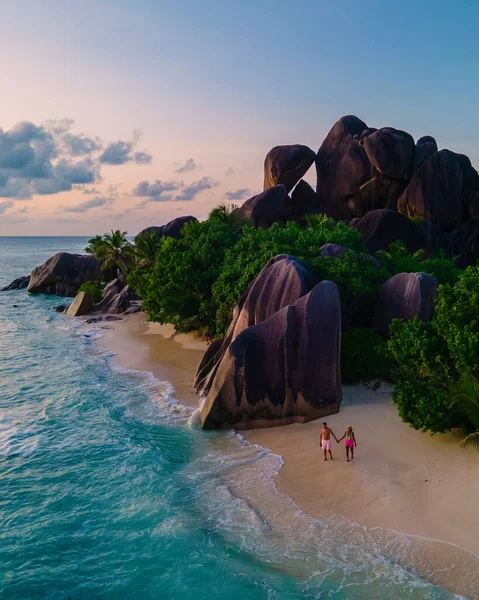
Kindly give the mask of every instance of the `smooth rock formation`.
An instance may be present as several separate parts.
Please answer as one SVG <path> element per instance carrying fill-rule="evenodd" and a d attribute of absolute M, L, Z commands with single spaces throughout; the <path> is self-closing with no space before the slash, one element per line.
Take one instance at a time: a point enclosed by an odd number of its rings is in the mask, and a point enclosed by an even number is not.
<path fill-rule="evenodd" d="M 388 251 L 390 244 L 396 241 L 403 242 L 408 251 L 413 253 L 427 245 L 425 234 L 416 224 L 405 216 L 394 211 L 390 211 L 382 209 L 371 211 L 361 218 L 352 220 L 349 224 L 363 234 L 365 243 L 370 253 L 374 254 L 379 250 L 383 250 Z"/>
<path fill-rule="evenodd" d="M 279 184 L 284 184 L 288 193 L 305 174 L 314 162 L 316 157 L 315 152 L 308 147 L 303 145 L 295 144 L 297 145 L 289 145 L 277 146 L 271 149 L 265 158 L 264 167 L 264 191 Z"/>
<path fill-rule="evenodd" d="M 333 243 L 328 243 L 320 247 L 320 254 L 321 258 L 329 257 L 332 258 L 336 258 L 344 254 L 349 252 L 353 252 L 349 249 Z M 353 255 L 357 255 L 355 251 Z"/>
<path fill-rule="evenodd" d="M 28 287 L 30 280 L 30 276 L 23 276 L 18 278 L 13 281 L 8 285 L 0 289 L 0 291 L 8 291 L 20 289 L 25 289 Z"/>
<path fill-rule="evenodd" d="M 76 316 L 82 316 L 88 314 L 91 310 L 93 306 L 93 300 L 91 294 L 88 292 L 79 292 L 75 297 L 72 303 L 68 307 L 65 311 L 66 315 L 75 317 Z"/>
<path fill-rule="evenodd" d="M 415 171 L 424 161 L 428 157 L 438 151 L 437 141 L 431 136 L 422 136 L 416 143 L 414 154 L 414 163 L 413 167 Z"/>
<path fill-rule="evenodd" d="M 417 317 L 426 322 L 432 318 L 434 313 L 434 303 L 436 296 L 438 283 L 435 276 L 422 273 L 400 273 L 388 279 L 382 286 L 380 290 L 373 317 L 373 328 L 384 337 L 389 336 L 389 326 L 394 318 L 398 318 L 407 321 Z"/>
<path fill-rule="evenodd" d="M 417 216 L 440 226 L 443 230 L 451 229 L 460 224 L 462 219 L 463 211 L 461 199 L 463 176 L 461 164 L 454 153 L 447 150 L 442 150 L 429 156 L 414 173 L 411 180 L 398 201 L 398 212 L 410 216 Z"/>
<path fill-rule="evenodd" d="M 468 221 L 453 231 L 448 237 L 453 249 L 450 255 L 459 257 L 458 266 L 462 269 L 475 264 L 479 259 L 479 218 L 468 219 Z"/>
<path fill-rule="evenodd" d="M 197 391 L 203 394 L 207 393 L 215 376 L 217 367 L 232 341 L 245 329 L 267 319 L 284 307 L 293 303 L 311 290 L 316 283 L 316 278 L 312 270 L 301 260 L 293 256 L 282 254 L 271 259 L 249 286 L 234 308 L 232 320 L 222 344 L 217 347 L 214 355 L 211 346 L 207 352 L 211 358 L 207 361 L 203 360 L 197 373 L 196 382 Z"/>
<path fill-rule="evenodd" d="M 414 141 L 411 135 L 405 132 L 389 127 L 378 129 L 378 130 L 363 138 L 360 142 L 366 153 L 372 166 L 385 175 L 391 178 L 409 180 L 411 173 L 413 161 Z"/>
<path fill-rule="evenodd" d="M 172 220 L 166 224 L 161 226 L 151 226 L 144 229 L 137 234 L 136 238 L 148 233 L 154 232 L 158 240 L 164 237 L 172 237 L 178 239 L 181 237 L 181 230 L 186 222 L 197 221 L 197 218 L 193 216 L 183 216 Z"/>
<path fill-rule="evenodd" d="M 100 261 L 90 254 L 80 255 L 61 252 L 56 254 L 41 265 L 33 270 L 30 277 L 30 281 L 27 290 L 30 293 L 39 293 L 70 297 L 75 296 L 80 286 L 87 281 L 101 281 L 103 274 Z"/>
<path fill-rule="evenodd" d="M 361 186 L 373 178 L 374 170 L 363 147 L 361 146 L 359 138 L 366 130 L 370 133 L 366 123 L 354 116 L 348 115 L 338 120 L 328 134 L 318 151 L 316 159 L 317 181 L 317 191 L 319 195 L 319 201 L 324 210 L 325 214 L 337 220 L 349 220 L 352 216 L 348 204 L 350 197 L 358 193 Z"/>
<path fill-rule="evenodd" d="M 58 305 L 53 307 L 52 306 L 52 311 L 53 310 L 56 312 L 62 313 L 66 311 L 68 307 L 67 305 Z"/>
<path fill-rule="evenodd" d="M 133 307 L 135 308 L 129 312 L 139 312 L 139 298 L 131 289 L 129 285 L 126 285 L 124 279 L 120 277 L 112 281 L 104 288 L 101 301 L 93 306 L 93 310 L 96 312 L 100 312 L 110 314 L 115 314 L 124 313 Z"/>
<path fill-rule="evenodd" d="M 234 213 L 238 219 L 250 219 L 255 227 L 269 228 L 274 222 L 284 220 L 285 204 L 287 197 L 287 191 L 283 183 L 269 188 L 269 189 L 245 201 Z"/>
<path fill-rule="evenodd" d="M 318 214 L 322 212 L 321 206 L 319 202 L 319 196 L 307 182 L 303 180 L 300 180 L 292 192 L 289 204 L 291 207 L 288 216 L 289 220 L 299 220 L 303 217 L 312 214 Z M 288 198 L 286 203 L 288 206 Z"/>
<path fill-rule="evenodd" d="M 304 422 L 338 412 L 341 400 L 340 359 L 340 345 L 341 327 L 339 290 L 334 282 L 324 281 L 314 287 L 310 293 L 284 308 L 265 321 L 246 329 L 237 336 L 220 363 L 213 385 L 201 409 L 202 426 L 206 429 L 222 429 L 234 427 L 238 429 L 279 425 L 295 422 Z"/>

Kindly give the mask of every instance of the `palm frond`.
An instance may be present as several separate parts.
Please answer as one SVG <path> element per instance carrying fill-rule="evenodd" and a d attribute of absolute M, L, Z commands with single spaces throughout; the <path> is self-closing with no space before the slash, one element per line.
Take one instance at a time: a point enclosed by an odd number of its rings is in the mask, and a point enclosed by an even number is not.
<path fill-rule="evenodd" d="M 479 450 L 479 430 L 478 432 L 474 432 L 468 435 L 462 440 L 461 439 L 460 446 L 463 448 L 469 448 L 467 447 L 472 446 L 477 450 Z"/>

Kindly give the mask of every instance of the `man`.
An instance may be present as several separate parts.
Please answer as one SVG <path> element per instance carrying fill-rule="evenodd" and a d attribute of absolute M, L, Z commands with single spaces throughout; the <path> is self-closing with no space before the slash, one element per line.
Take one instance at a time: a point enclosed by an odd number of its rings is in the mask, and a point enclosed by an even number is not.
<path fill-rule="evenodd" d="M 326 422 L 324 422 L 320 434 L 320 444 L 324 452 L 324 457 L 323 462 L 327 462 L 327 452 L 329 452 L 330 460 L 333 460 L 331 449 L 331 434 L 335 438 L 336 442 L 339 442 L 333 431 L 328 427 Z"/>

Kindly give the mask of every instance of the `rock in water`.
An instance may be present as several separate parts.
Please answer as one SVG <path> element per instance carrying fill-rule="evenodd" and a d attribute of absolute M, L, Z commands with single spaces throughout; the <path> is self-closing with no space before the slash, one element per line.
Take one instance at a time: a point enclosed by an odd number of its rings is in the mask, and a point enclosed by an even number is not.
<path fill-rule="evenodd" d="M 393 211 L 383 209 L 379 209 L 368 212 L 364 217 L 357 219 L 353 219 L 349 224 L 363 234 L 365 243 L 369 251 L 373 254 L 380 250 L 388 251 L 390 244 L 396 241 L 402 242 L 408 251 L 413 253 L 420 249 L 425 248 L 427 244 L 426 236 L 422 230 L 415 223 L 405 216 Z"/>
<path fill-rule="evenodd" d="M 434 303 L 436 296 L 438 283 L 435 276 L 422 273 L 400 273 L 388 279 L 381 287 L 375 309 L 373 320 L 373 328 L 384 337 L 389 336 L 389 326 L 394 318 L 398 318 L 407 321 L 417 317 L 424 321 L 429 321 L 434 315 Z"/>
<path fill-rule="evenodd" d="M 90 254 L 82 255 L 70 254 L 65 252 L 61 252 L 56 254 L 40 266 L 35 268 L 31 273 L 30 280 L 27 291 L 31 293 L 40 293 L 74 297 L 80 286 L 87 281 L 101 281 L 103 275 L 100 261 Z"/>
<path fill-rule="evenodd" d="M 181 230 L 186 222 L 195 222 L 197 221 L 196 217 L 192 216 L 183 216 L 175 219 L 162 226 L 151 226 L 144 229 L 137 234 L 136 238 L 148 233 L 154 232 L 158 240 L 162 237 L 170 237 L 178 239 L 181 237 Z"/>
<path fill-rule="evenodd" d="M 57 312 L 61 313 L 65 312 L 68 307 L 67 305 L 59 305 L 52 307 L 52 309 Z"/>
<path fill-rule="evenodd" d="M 91 294 L 88 292 L 79 292 L 76 296 L 73 301 L 68 307 L 65 311 L 65 314 L 69 316 L 80 316 L 88 314 L 91 310 L 93 306 L 93 300 Z"/>
<path fill-rule="evenodd" d="M 264 167 L 264 191 L 279 184 L 284 184 L 288 193 L 305 174 L 314 162 L 316 157 L 315 152 L 308 147 L 303 145 L 291 145 L 277 146 L 271 149 L 265 158 Z"/>
<path fill-rule="evenodd" d="M 259 324 L 249 327 L 237 336 L 220 363 L 213 385 L 201 410 L 202 428 L 212 429 L 264 427 L 306 421 L 338 412 L 341 400 L 340 359 L 340 307 L 339 290 L 334 282 L 324 281 L 314 287 L 312 291 Z"/>
<path fill-rule="evenodd" d="M 287 191 L 285 185 L 279 184 L 245 201 L 234 213 L 238 219 L 250 219 L 256 227 L 269 228 L 275 221 L 280 221 L 284 219 L 285 205 L 287 198 Z"/>
<path fill-rule="evenodd" d="M 0 289 L 0 291 L 8 291 L 20 289 L 24 289 L 28 287 L 30 280 L 30 276 L 23 276 L 18 278 L 13 281 L 8 285 Z"/>
<path fill-rule="evenodd" d="M 204 394 L 209 390 L 216 373 L 216 368 L 230 345 L 243 330 L 267 319 L 284 307 L 295 302 L 299 298 L 309 292 L 317 282 L 315 275 L 308 265 L 299 259 L 293 256 L 282 254 L 271 259 L 249 286 L 247 290 L 239 300 L 233 311 L 233 318 L 223 341 L 214 354 L 211 345 L 207 352 L 211 356 L 208 361 L 203 360 L 200 364 L 197 375 L 195 385 L 199 393 Z"/>
<path fill-rule="evenodd" d="M 461 223 L 463 212 L 461 200 L 463 173 L 460 162 L 454 153 L 448 150 L 442 150 L 429 156 L 415 171 L 411 180 L 398 201 L 398 211 L 409 216 L 417 216 L 438 225 L 444 230 L 448 230 Z"/>

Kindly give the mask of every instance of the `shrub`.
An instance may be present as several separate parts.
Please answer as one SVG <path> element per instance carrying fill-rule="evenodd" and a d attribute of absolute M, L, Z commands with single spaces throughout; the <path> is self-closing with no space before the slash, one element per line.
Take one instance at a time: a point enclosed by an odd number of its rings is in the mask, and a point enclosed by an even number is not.
<path fill-rule="evenodd" d="M 94 303 L 100 302 L 102 298 L 102 291 L 105 286 L 105 284 L 95 281 L 88 281 L 79 286 L 78 292 L 88 292 L 92 297 Z"/>
<path fill-rule="evenodd" d="M 466 420 L 463 413 L 459 410 L 450 408 L 449 389 L 459 377 L 445 341 L 436 331 L 435 322 L 425 323 L 416 318 L 406 323 L 396 319 L 390 326 L 391 336 L 387 344 L 387 350 L 395 365 L 393 378 L 394 382 L 393 401 L 398 405 L 399 413 L 402 419 L 416 429 L 433 433 L 443 433 L 454 427 L 463 426 Z"/>
<path fill-rule="evenodd" d="M 366 328 L 353 328 L 348 330 L 343 330 L 341 342 L 341 374 L 343 383 L 348 384 L 353 384 L 378 379 L 387 381 L 391 379 L 391 361 L 387 354 L 386 343 L 374 330 Z"/>
<path fill-rule="evenodd" d="M 335 223 L 329 219 L 318 219 L 317 225 L 308 229 L 303 229 L 295 222 L 289 222 L 284 227 L 276 223 L 267 229 L 255 228 L 250 225 L 243 226 L 242 234 L 237 243 L 226 251 L 221 272 L 213 287 L 213 298 L 216 305 L 216 336 L 223 336 L 231 320 L 233 307 L 250 283 L 273 256 L 285 253 L 293 255 L 311 264 L 313 258 L 319 257 L 320 247 L 327 243 L 335 243 L 362 253 L 365 249 L 362 239 L 362 235 L 353 228 L 349 228 L 343 223 Z"/>

